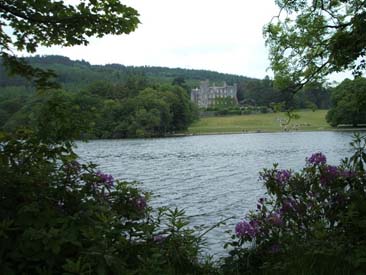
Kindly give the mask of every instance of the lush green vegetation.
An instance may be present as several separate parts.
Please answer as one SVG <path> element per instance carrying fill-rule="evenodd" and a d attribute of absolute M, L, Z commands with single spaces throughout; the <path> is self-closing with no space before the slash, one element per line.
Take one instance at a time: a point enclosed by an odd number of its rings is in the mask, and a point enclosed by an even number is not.
<path fill-rule="evenodd" d="M 123 123 L 124 119 L 131 119 L 137 127 L 131 132 L 144 131 L 158 131 L 183 127 L 190 120 L 186 115 L 189 100 L 185 91 L 177 86 L 144 86 L 142 81 L 131 81 L 122 86 L 105 88 L 109 83 L 94 85 L 84 92 L 74 93 L 49 88 L 58 86 L 49 78 L 54 73 L 33 67 L 10 55 L 12 46 L 34 52 L 38 45 L 63 45 L 88 44 L 85 36 L 126 33 L 133 30 L 138 22 L 136 11 L 113 0 L 81 2 L 78 6 L 65 5 L 63 1 L 1 1 L 0 6 L 0 28 L 10 25 L 15 31 L 14 41 L 6 33 L 0 32 L 1 53 L 8 70 L 34 80 L 38 90 L 36 94 L 26 95 L 21 91 L 14 96 L 7 90 L 2 102 L 3 111 L 0 116 L 9 128 L 9 116 L 16 115 L 15 126 L 27 126 L 33 130 L 0 132 L 0 264 L 0 274 L 209 274 L 211 267 L 198 262 L 201 237 L 192 233 L 182 211 L 162 209 L 153 210 L 148 205 L 148 195 L 140 191 L 134 184 L 114 180 L 112 176 L 97 170 L 94 164 L 81 164 L 72 150 L 73 140 L 94 127 L 95 119 L 106 119 L 107 109 L 113 109 L 108 115 L 120 115 L 120 120 L 107 120 L 107 122 Z M 118 131 L 126 131 L 125 125 L 117 125 Z"/>
<path fill-rule="evenodd" d="M 336 126 L 340 124 L 344 124 L 349 125 L 355 127 L 361 124 L 366 124 L 366 79 L 360 77 L 352 81 L 348 79 L 343 81 L 340 85 L 335 88 L 332 94 L 333 107 L 326 116 L 327 120 L 332 126 Z"/>
<path fill-rule="evenodd" d="M 124 83 L 132 75 L 138 75 L 143 76 L 153 84 L 158 83 L 171 83 L 183 86 L 188 90 L 198 85 L 200 80 L 207 80 L 217 83 L 221 83 L 225 81 L 230 84 L 244 82 L 249 80 L 258 81 L 257 79 L 252 79 L 242 76 L 227 74 L 204 70 L 194 70 L 177 68 L 155 67 L 143 66 L 139 67 L 131 66 L 126 66 L 118 64 L 98 65 L 92 65 L 85 61 L 73 61 L 66 57 L 60 56 L 36 56 L 23 59 L 35 67 L 45 70 L 52 70 L 57 74 L 56 79 L 66 90 L 79 91 L 85 88 L 96 80 L 109 82 L 113 84 L 117 84 Z M 10 77 L 5 73 L 6 68 L 0 65 L 0 87 L 20 87 L 29 85 L 27 80 L 18 76 Z"/>
<path fill-rule="evenodd" d="M 0 214 L 1 274 L 46 274 L 53 273 L 76 274 L 258 274 L 329 274 L 361 274 L 365 269 L 366 177 L 366 138 L 357 137 L 353 143 L 355 154 L 349 159 L 344 160 L 340 166 L 327 165 L 325 156 L 318 152 L 307 158 L 304 170 L 297 172 L 275 168 L 261 172 L 261 180 L 267 189 L 266 196 L 258 201 L 257 209 L 250 212 L 247 217 L 236 225 L 235 233 L 226 245 L 231 250 L 229 255 L 215 262 L 202 259 L 199 254 L 205 232 L 192 231 L 182 211 L 165 209 L 155 210 L 148 206 L 148 194 L 141 192 L 136 184 L 114 180 L 112 176 L 99 171 L 94 165 L 78 163 L 76 155 L 72 151 L 72 143 L 62 141 L 47 143 L 48 137 L 42 139 L 30 132 L 19 132 L 15 135 L 1 134 L 0 139 L 0 171 L 2 178 L 0 185 Z"/>
<path fill-rule="evenodd" d="M 136 10 L 117 1 L 109 0 L 80 2 L 74 5 L 65 3 L 62 1 L 18 1 L 6 0 L 0 2 L 0 10 L 2 15 L 0 19 L 0 29 L 4 30 L 7 29 L 11 30 L 12 35 L 5 31 L 1 31 L 0 36 L 0 53 L 3 62 L 9 72 L 14 75 L 19 75 L 33 81 L 36 87 L 41 88 L 54 88 L 60 86 L 51 79 L 55 76 L 54 72 L 32 66 L 23 60 L 18 58 L 14 54 L 14 49 L 20 52 L 25 51 L 29 53 L 35 53 L 39 46 L 64 45 L 62 46 L 88 45 L 88 39 L 92 36 L 102 37 L 108 34 L 127 34 L 135 30 L 139 24 L 138 13 Z"/>
<path fill-rule="evenodd" d="M 330 107 L 330 88 L 325 86 L 320 82 L 315 81 L 303 86 L 295 95 L 292 90 L 281 89 L 277 88 L 274 82 L 266 76 L 263 80 L 256 80 L 258 81 L 249 80 L 238 83 L 238 99 L 242 105 L 259 106 L 270 106 L 276 103 L 284 102 L 287 109 L 291 108 L 298 109 L 308 108 L 315 109 L 326 109 Z"/>
<path fill-rule="evenodd" d="M 276 113 L 256 114 L 235 116 L 213 117 L 204 117 L 190 126 L 188 130 L 189 133 L 197 134 L 214 133 L 247 132 L 255 132 L 259 131 L 264 132 L 273 132 L 291 130 L 291 131 L 296 130 L 304 131 L 311 130 L 326 130 L 331 129 L 330 125 L 326 122 L 325 118 L 327 111 L 322 110 L 313 111 L 309 110 L 295 112 L 299 115 L 299 119 L 291 120 L 290 124 L 286 126 L 285 125 L 281 126 L 281 121 L 286 122 L 288 119 L 286 113 Z"/>
<path fill-rule="evenodd" d="M 78 136 L 72 138 L 115 138 L 163 136 L 167 134 L 185 130 L 197 117 L 198 111 L 191 101 L 186 91 L 182 87 L 175 85 L 159 85 L 149 86 L 145 78 L 132 75 L 125 83 L 117 86 L 101 81 L 94 83 L 81 92 L 73 93 L 60 90 L 48 90 L 41 93 L 34 93 L 30 95 L 20 95 L 4 94 L 0 101 L 0 128 L 13 132 L 22 127 L 27 127 L 37 131 L 48 131 L 54 135 L 58 128 L 56 124 L 57 118 L 62 116 L 68 123 L 70 129 L 78 128 Z"/>
<path fill-rule="evenodd" d="M 128 85 L 132 78 L 143 78 L 146 83 L 150 86 L 166 84 L 172 84 L 183 87 L 189 95 L 191 88 L 199 86 L 199 81 L 206 80 L 217 83 L 227 82 L 229 84 L 237 83 L 238 87 L 237 96 L 242 105 L 259 106 L 265 106 L 269 107 L 271 104 L 288 101 L 288 106 L 292 108 L 312 108 L 325 109 L 330 107 L 330 90 L 319 84 L 309 84 L 292 99 L 290 95 L 273 87 L 273 81 L 267 77 L 263 80 L 247 78 L 242 76 L 225 74 L 202 70 L 175 69 L 158 67 L 136 67 L 113 64 L 103 66 L 97 65 L 91 65 L 84 61 L 73 61 L 66 57 L 58 56 L 47 56 L 43 57 L 37 56 L 30 58 L 25 58 L 25 60 L 34 66 L 41 69 L 54 71 L 57 75 L 56 80 L 62 85 L 62 89 L 74 93 L 80 92 L 86 90 L 92 83 L 99 82 L 106 82 L 113 86 Z M 27 80 L 18 76 L 14 77 L 8 77 L 5 67 L 0 65 L 0 96 L 14 93 L 28 95 L 34 90 Z M 230 104 L 233 102 L 218 102 L 217 107 L 224 107 L 225 103 Z"/>
<path fill-rule="evenodd" d="M 246 114 L 258 112 L 265 113 L 274 109 L 274 105 L 283 101 L 290 102 L 287 107 L 321 109 L 330 106 L 330 91 L 317 84 L 308 85 L 291 101 L 286 101 L 287 95 L 275 89 L 270 79 L 258 80 L 206 71 L 147 67 L 127 67 L 119 65 L 93 66 L 83 61 L 73 61 L 63 56 L 49 56 L 45 57 L 35 57 L 24 59 L 41 70 L 52 70 L 58 74 L 57 81 L 62 84 L 62 91 L 57 92 L 70 99 L 70 112 L 75 112 L 74 118 L 82 112 L 84 117 L 89 116 L 89 121 L 85 121 L 90 128 L 83 127 L 79 138 L 113 138 L 162 136 L 168 134 L 186 130 L 189 125 L 197 118 L 197 108 L 189 101 L 190 88 L 195 86 L 199 79 L 210 79 L 217 82 L 223 81 L 239 83 L 238 96 L 241 101 L 242 107 L 234 106 L 232 100 L 228 101 L 222 98 L 213 109 L 218 115 L 225 115 Z M 7 76 L 2 65 L 0 79 L 0 128 L 9 131 L 13 131 L 21 126 L 33 127 L 33 122 L 36 118 L 38 105 L 52 102 L 42 98 L 26 80 L 18 76 L 12 78 Z M 89 115 L 85 114 L 89 109 Z"/>
<path fill-rule="evenodd" d="M 355 76 L 360 76 L 366 67 L 365 58 L 365 50 L 366 46 L 364 22 L 365 14 L 365 4 L 363 0 L 322 0 L 310 1 L 296 0 L 292 1 L 284 0 L 275 0 L 281 11 L 279 15 L 273 18 L 270 23 L 265 26 L 264 32 L 270 52 L 271 67 L 275 74 L 275 87 L 295 92 L 309 83 L 318 81 L 323 82 L 324 78 L 334 72 L 341 72 L 347 69 L 352 70 Z"/>
<path fill-rule="evenodd" d="M 236 225 L 233 241 L 229 244 L 233 249 L 225 260 L 223 267 L 224 273 L 232 274 L 363 274 L 366 269 L 365 258 L 366 244 L 365 233 L 366 211 L 366 191 L 365 187 L 366 179 L 365 169 L 366 161 L 366 138 L 358 135 L 352 144 L 355 153 L 350 159 L 346 159 L 338 166 L 332 166 L 327 164 L 326 156 L 319 152 L 315 153 L 306 159 L 306 165 L 301 171 L 295 172 L 290 170 L 280 169 L 275 165 L 272 169 L 265 170 L 259 175 L 267 190 L 266 196 L 258 200 L 256 210 L 250 211 L 246 217 Z M 249 248 L 248 243 L 252 244 Z"/>
<path fill-rule="evenodd" d="M 128 33 L 136 27 L 138 22 L 136 11 L 113 0 L 84 1 L 76 6 L 66 5 L 61 1 L 0 1 L 0 29 L 10 26 L 16 31 L 13 39 L 4 32 L 0 33 L 0 50 L 7 69 L 34 81 L 37 93 L 20 85 L 6 86 L 2 95 L 0 119 L 8 133 L 0 132 L 0 274 L 284 274 L 363 274 L 366 269 L 366 187 L 366 137 L 356 136 L 353 143 L 354 155 L 337 166 L 329 166 L 324 155 L 318 152 L 307 158 L 305 168 L 298 172 L 275 168 L 261 172 L 261 179 L 267 190 L 266 196 L 258 201 L 257 209 L 250 212 L 245 219 L 238 223 L 231 241 L 225 245 L 230 248 L 230 254 L 215 264 L 200 258 L 200 250 L 205 232 L 192 231 L 182 211 L 149 208 L 147 194 L 138 189 L 135 183 L 120 182 L 109 175 L 97 170 L 96 165 L 79 163 L 72 149 L 74 139 L 88 134 L 99 136 L 147 136 L 185 129 L 193 118 L 184 81 L 177 79 L 171 84 L 146 82 L 144 77 L 132 75 L 117 83 L 106 80 L 81 89 L 56 89 L 56 83 L 49 78 L 55 74 L 42 68 L 35 68 L 11 55 L 11 48 L 34 52 L 39 45 L 75 45 L 88 43 L 87 37 L 96 35 Z M 303 11 L 296 22 L 299 28 L 291 28 L 281 25 L 268 25 L 272 58 L 272 65 L 281 84 L 305 80 L 301 86 L 320 75 L 354 64 L 359 55 L 364 56 L 363 25 L 365 14 L 363 1 L 312 1 L 286 1 L 277 2 L 284 11 Z M 289 93 L 280 93 L 266 79 L 258 83 L 267 87 L 266 93 L 278 93 L 289 109 L 294 106 Z M 319 121 L 318 115 L 325 112 L 303 112 L 302 118 L 313 115 L 314 122 Z M 324 12 L 335 18 L 338 25 L 325 25 L 327 18 Z M 296 50 L 292 55 L 279 55 L 283 47 Z M 277 114 L 240 116 L 240 118 L 270 117 Z M 303 53 L 309 62 L 296 62 L 299 53 Z M 17 126 L 26 126 L 29 130 L 16 131 Z M 331 56 L 324 66 L 321 62 L 324 57 Z M 252 120 L 248 125 L 258 125 L 259 121 Z M 286 119 L 296 117 L 288 111 Z M 336 94 L 343 95 L 343 85 Z M 330 39 L 330 43 L 324 43 L 323 38 Z M 292 92 L 294 87 L 288 86 L 287 91 Z M 365 67 L 363 62 L 356 72 Z"/>
<path fill-rule="evenodd" d="M 148 204 L 149 195 L 139 190 L 136 183 L 121 182 L 100 171 L 92 164 L 79 163 L 70 142 L 46 143 L 49 138 L 41 140 L 29 131 L 14 135 L 0 134 L 0 171 L 1 175 L 0 188 L 0 248 L 0 274 L 13 274 L 210 274 L 211 267 L 198 262 L 201 238 L 190 229 L 182 211 L 163 209 L 152 209 Z"/>

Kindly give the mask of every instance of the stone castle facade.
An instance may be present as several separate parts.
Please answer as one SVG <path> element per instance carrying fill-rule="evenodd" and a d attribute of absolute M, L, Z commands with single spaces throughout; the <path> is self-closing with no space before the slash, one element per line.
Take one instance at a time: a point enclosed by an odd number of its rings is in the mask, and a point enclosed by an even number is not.
<path fill-rule="evenodd" d="M 207 108 L 216 105 L 220 100 L 224 99 L 232 99 L 235 104 L 239 103 L 238 102 L 237 97 L 237 85 L 229 86 L 224 82 L 224 86 L 217 86 L 216 87 L 214 83 L 213 86 L 209 86 L 209 81 L 202 81 L 199 88 L 196 88 L 191 91 L 191 100 L 196 103 L 199 107 L 203 108 Z"/>

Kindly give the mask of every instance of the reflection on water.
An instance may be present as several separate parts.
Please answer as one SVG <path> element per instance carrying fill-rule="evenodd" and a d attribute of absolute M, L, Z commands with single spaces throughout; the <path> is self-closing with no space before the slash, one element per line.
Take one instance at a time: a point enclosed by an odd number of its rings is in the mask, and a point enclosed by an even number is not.
<path fill-rule="evenodd" d="M 351 154 L 349 143 L 352 138 L 352 133 L 332 132 L 297 132 L 293 133 L 274 133 L 197 136 L 173 138 L 129 140 L 100 140 L 87 143 L 78 143 L 77 152 L 83 161 L 92 161 L 98 165 L 102 171 L 113 174 L 115 178 L 132 181 L 136 180 L 141 182 L 144 190 L 153 192 L 151 205 L 184 208 L 191 221 L 192 225 L 203 225 L 210 227 L 223 219 L 233 216 L 236 217 L 228 221 L 226 226 L 214 229 L 207 235 L 210 252 L 214 251 L 220 254 L 224 253 L 223 244 L 230 239 L 224 231 L 233 229 L 237 221 L 244 216 L 247 211 L 255 207 L 257 199 L 263 195 L 265 191 L 262 185 L 258 180 L 258 172 L 265 168 L 271 168 L 273 163 L 278 163 L 280 167 L 298 170 L 304 165 L 306 157 L 315 152 L 322 151 L 327 157 L 330 164 L 338 164 L 341 158 Z"/>

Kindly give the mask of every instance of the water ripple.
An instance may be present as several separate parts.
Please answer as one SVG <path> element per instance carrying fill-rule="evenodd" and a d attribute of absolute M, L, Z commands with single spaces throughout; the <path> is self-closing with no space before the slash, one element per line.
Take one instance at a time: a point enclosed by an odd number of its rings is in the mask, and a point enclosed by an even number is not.
<path fill-rule="evenodd" d="M 151 206 L 161 206 L 178 207 L 185 210 L 191 221 L 192 226 L 203 225 L 207 229 L 224 218 L 235 217 L 224 226 L 211 231 L 207 235 L 208 249 L 216 254 L 226 253 L 222 246 L 229 239 L 226 230 L 232 230 L 236 222 L 246 214 L 249 210 L 254 208 L 259 197 L 263 196 L 265 192 L 263 185 L 258 179 L 259 172 L 264 168 L 270 168 L 275 161 L 279 166 L 299 170 L 304 164 L 305 158 L 314 152 L 321 151 L 326 154 L 330 163 L 337 164 L 342 156 L 348 156 L 350 152 L 348 144 L 351 140 L 351 134 L 338 132 L 312 132 L 307 133 L 291 133 L 197 136 L 177 138 L 130 140 L 101 140 L 78 144 L 77 152 L 83 161 L 87 162 L 92 161 L 99 165 L 99 169 L 112 174 L 119 179 L 140 181 L 144 190 L 153 192 Z"/>

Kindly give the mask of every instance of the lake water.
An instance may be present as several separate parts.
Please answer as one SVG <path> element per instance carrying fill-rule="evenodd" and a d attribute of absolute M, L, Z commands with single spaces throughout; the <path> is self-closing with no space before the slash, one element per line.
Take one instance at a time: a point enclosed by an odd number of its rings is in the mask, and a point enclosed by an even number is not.
<path fill-rule="evenodd" d="M 212 230 L 207 236 L 210 254 L 224 254 L 223 244 L 229 240 L 229 236 L 225 231 L 234 229 L 235 225 L 248 211 L 256 207 L 256 201 L 266 192 L 258 178 L 258 173 L 264 168 L 271 168 L 273 163 L 277 162 L 280 168 L 299 170 L 305 165 L 305 158 L 316 152 L 322 151 L 327 157 L 329 164 L 338 164 L 343 157 L 351 155 L 349 143 L 352 139 L 352 133 L 346 132 L 291 132 L 289 133 L 271 133 L 194 136 L 172 138 L 125 140 L 99 140 L 86 143 L 79 143 L 76 151 L 83 161 L 92 161 L 99 165 L 99 169 L 104 172 L 113 174 L 114 178 L 132 181 L 136 180 L 142 182 L 142 189 L 153 192 L 151 206 L 160 206 L 177 207 L 185 210 L 190 219 L 192 225 L 204 225 L 208 228 L 227 217 L 236 217 L 229 220 L 226 225 Z"/>

